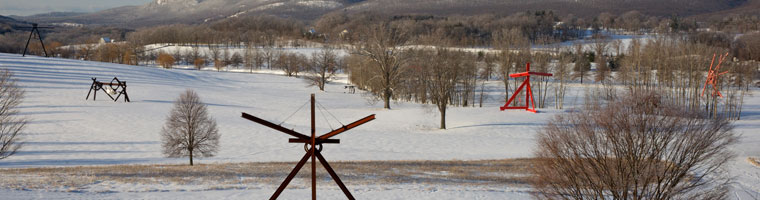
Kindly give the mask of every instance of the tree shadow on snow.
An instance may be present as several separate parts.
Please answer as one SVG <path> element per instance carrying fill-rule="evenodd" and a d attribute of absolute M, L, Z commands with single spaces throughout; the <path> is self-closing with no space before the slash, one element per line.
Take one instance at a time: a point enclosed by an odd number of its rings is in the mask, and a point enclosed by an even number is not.
<path fill-rule="evenodd" d="M 49 155 L 72 154 L 117 154 L 130 153 L 134 153 L 143 152 L 141 151 L 125 151 L 103 150 L 95 150 L 97 151 L 89 150 L 53 150 L 31 151 L 26 151 L 20 150 L 16 152 L 14 156 L 37 155 Z"/>
<path fill-rule="evenodd" d="M 159 142 L 157 141 L 135 141 L 133 142 L 25 142 L 24 145 L 77 145 L 138 145 L 155 144 L 159 144 Z"/>
<path fill-rule="evenodd" d="M 33 160 L 13 161 L 9 161 L 5 160 L 0 163 L 0 167 L 21 167 L 50 166 L 68 166 L 91 165 L 105 165 L 128 164 L 145 163 L 160 160 L 158 159 L 143 159 L 121 158 L 116 159 L 45 159 Z"/>
<path fill-rule="evenodd" d="M 540 127 L 546 124 L 542 123 L 491 123 L 489 124 L 480 124 L 470 125 L 460 126 L 449 128 L 447 129 L 456 129 L 467 128 L 486 127 L 527 127 L 525 126 L 532 127 Z"/>
<path fill-rule="evenodd" d="M 206 105 L 211 106 L 224 107 L 243 108 L 253 108 L 248 106 L 232 105 L 222 104 L 206 103 Z M 158 100 L 142 100 L 140 101 L 136 101 L 139 102 L 158 103 L 174 104 L 174 101 Z"/>

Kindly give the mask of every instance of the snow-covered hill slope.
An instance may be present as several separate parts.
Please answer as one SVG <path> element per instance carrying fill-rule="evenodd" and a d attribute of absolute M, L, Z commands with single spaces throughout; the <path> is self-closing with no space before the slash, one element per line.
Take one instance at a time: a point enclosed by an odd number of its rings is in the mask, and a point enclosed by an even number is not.
<path fill-rule="evenodd" d="M 286 135 L 240 118 L 242 111 L 279 123 L 307 101 L 310 93 L 316 93 L 317 101 L 324 106 L 344 124 L 372 114 L 377 114 L 377 119 L 340 136 L 341 145 L 325 145 L 325 155 L 333 160 L 407 160 L 492 159 L 530 156 L 534 132 L 552 114 L 560 111 L 549 111 L 538 114 L 518 112 L 500 112 L 497 107 L 502 97 L 494 96 L 492 102 L 482 108 L 453 108 L 448 115 L 448 130 L 437 130 L 439 120 L 437 110 L 431 107 L 408 103 L 395 103 L 392 110 L 383 110 L 381 103 L 372 104 L 361 94 L 346 94 L 341 83 L 330 84 L 324 93 L 308 86 L 302 79 L 266 74 L 231 73 L 157 68 L 39 57 L 22 57 L 12 54 L 0 54 L 0 68 L 10 69 L 28 93 L 22 107 L 21 114 L 31 119 L 25 146 L 17 155 L 0 162 L 0 167 L 18 167 L 150 163 L 185 163 L 186 159 L 169 159 L 161 156 L 159 132 L 175 98 L 186 89 L 194 89 L 209 106 L 210 113 L 217 119 L 222 136 L 221 149 L 216 157 L 203 159 L 199 162 L 291 161 L 299 158 L 303 152 L 303 146 L 288 143 Z M 97 101 L 85 100 L 91 81 L 91 76 L 107 82 L 114 77 L 127 82 L 131 103 L 111 102 L 101 91 Z M 307 109 L 303 109 L 283 125 L 305 133 L 309 125 Z M 327 132 L 340 125 L 327 113 L 329 125 L 320 117 L 317 121 L 319 133 Z"/>
<path fill-rule="evenodd" d="M 91 165 L 171 163 L 187 163 L 185 158 L 166 158 L 162 155 L 159 133 L 173 100 L 185 89 L 194 89 L 208 105 L 210 112 L 217 121 L 221 135 L 221 148 L 216 157 L 199 159 L 196 163 L 295 161 L 303 155 L 303 145 L 287 143 L 286 135 L 241 118 L 241 112 L 246 112 L 278 124 L 307 102 L 310 93 L 316 93 L 317 101 L 345 124 L 371 114 L 377 115 L 375 120 L 338 136 L 341 141 L 339 145 L 325 144 L 323 153 L 328 160 L 466 160 L 532 157 L 535 131 L 554 115 L 564 110 L 543 109 L 539 114 L 516 111 L 502 112 L 498 110 L 504 96 L 498 81 L 489 85 L 490 99 L 482 108 L 450 108 L 447 118 L 449 130 L 437 130 L 439 120 L 437 110 L 430 106 L 411 103 L 395 103 L 392 110 L 381 109 L 381 103 L 374 104 L 359 92 L 352 94 L 344 93 L 343 83 L 334 83 L 327 86 L 326 92 L 320 92 L 314 87 L 309 87 L 302 79 L 269 74 L 256 74 L 157 68 L 30 56 L 24 57 L 14 54 L 0 54 L 0 68 L 12 71 L 26 91 L 26 98 L 21 107 L 21 114 L 30 119 L 24 139 L 25 145 L 16 155 L 0 161 L 0 167 L 35 167 Z M 738 198 L 760 197 L 760 169 L 744 161 L 749 156 L 760 157 L 760 97 L 754 96 L 746 99 L 742 120 L 736 122 L 736 131 L 742 135 L 740 143 L 733 147 L 739 157 L 729 163 L 728 169 L 732 175 L 737 177 L 733 194 Z M 97 101 L 85 100 L 93 76 L 107 82 L 114 76 L 127 82 L 131 103 L 109 101 L 101 91 Z M 521 197 L 513 192 L 493 194 L 486 191 L 466 189 L 469 193 L 450 188 L 434 188 L 439 198 L 456 198 L 453 194 L 463 194 L 462 198 Z M 308 110 L 303 109 L 282 125 L 304 133 L 308 132 Z M 318 135 L 338 127 L 339 123 L 328 114 L 317 113 Z M 577 104 L 586 86 L 573 85 L 565 105 Z M 397 194 L 417 193 L 399 185 Z M 377 194 L 373 188 L 359 188 L 366 194 Z M 219 197 L 241 195 L 222 191 Z M 140 195 L 122 198 L 145 198 Z M 0 193 L 17 194 L 11 191 L 0 191 Z M 39 193 L 42 196 L 56 195 Z M 431 188 L 417 188 L 424 191 Z"/>

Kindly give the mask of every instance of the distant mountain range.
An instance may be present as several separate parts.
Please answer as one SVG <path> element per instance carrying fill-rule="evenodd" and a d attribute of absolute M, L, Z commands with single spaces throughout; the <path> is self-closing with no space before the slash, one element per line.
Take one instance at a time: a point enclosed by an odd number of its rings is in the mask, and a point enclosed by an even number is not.
<path fill-rule="evenodd" d="M 682 16 L 692 16 L 737 9 L 751 1 L 760 1 L 760 0 L 157 0 L 140 6 L 125 6 L 92 13 L 52 13 L 22 17 L 13 16 L 18 19 L 44 23 L 89 24 L 112 25 L 127 27 L 137 27 L 164 24 L 181 23 L 198 24 L 241 16 L 266 14 L 305 20 L 312 20 L 331 12 L 363 12 L 368 11 L 395 14 L 458 15 L 497 14 L 507 15 L 518 12 L 541 10 L 552 10 L 561 15 L 572 14 L 582 17 L 592 17 L 604 12 L 619 14 L 629 11 L 636 10 L 646 15 L 661 16 L 677 15 Z"/>
<path fill-rule="evenodd" d="M 73 14 L 69 13 L 61 14 L 46 14 L 20 17 L 19 15 L 14 17 L 30 21 L 49 23 L 67 23 L 112 25 L 132 27 L 147 26 L 162 24 L 183 23 L 199 24 L 238 16 L 266 14 L 303 19 L 314 19 L 326 13 L 348 6 L 356 1 L 342 0 L 217 0 L 157 0 L 140 6 L 124 6 L 93 13 Z"/>
<path fill-rule="evenodd" d="M 13 18 L 8 17 L 4 16 L 0 16 L 0 34 L 4 34 L 4 33 L 13 31 L 18 29 L 20 27 L 27 26 L 29 25 L 25 22 L 19 21 Z"/>

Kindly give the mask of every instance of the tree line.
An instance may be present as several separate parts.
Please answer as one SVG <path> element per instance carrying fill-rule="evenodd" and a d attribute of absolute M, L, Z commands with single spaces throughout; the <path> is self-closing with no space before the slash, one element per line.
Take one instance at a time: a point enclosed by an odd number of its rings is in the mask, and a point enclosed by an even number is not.
<path fill-rule="evenodd" d="M 494 43 L 499 51 L 485 52 L 467 52 L 453 48 L 445 48 L 447 40 L 439 35 L 428 35 L 426 40 L 439 42 L 440 46 L 407 46 L 412 43 L 404 29 L 397 29 L 387 22 L 367 27 L 346 61 L 350 81 L 384 103 L 384 108 L 390 109 L 392 100 L 436 104 L 441 115 L 441 128 L 445 128 L 445 115 L 447 106 L 472 106 L 481 105 L 488 95 L 483 92 L 485 82 L 494 79 L 503 81 L 505 99 L 515 92 L 522 80 L 508 77 L 512 73 L 523 72 L 526 63 L 533 63 L 532 71 L 553 73 L 555 77 L 542 77 L 534 79 L 534 95 L 540 108 L 552 105 L 559 109 L 563 108 L 565 94 L 569 83 L 573 82 L 582 84 L 592 82 L 599 83 L 598 95 L 607 99 L 615 98 L 615 88 L 624 87 L 647 91 L 657 91 L 665 100 L 693 111 L 698 111 L 712 117 L 740 119 L 743 99 L 749 92 L 757 77 L 758 62 L 731 52 L 733 43 L 726 46 L 711 40 L 701 40 L 699 36 L 685 37 L 677 35 L 665 35 L 644 39 L 635 39 L 625 46 L 620 40 L 614 41 L 603 35 L 594 35 L 586 45 L 580 43 L 570 46 L 554 46 L 547 49 L 536 50 L 532 48 L 528 38 L 517 29 L 501 31 Z M 722 69 L 728 73 L 718 80 L 716 85 L 724 94 L 724 98 L 702 93 L 712 56 L 727 53 L 728 57 Z M 515 102 L 516 107 L 523 102 Z"/>
<path fill-rule="evenodd" d="M 499 31 L 506 29 L 520 29 L 531 42 L 537 44 L 571 40 L 588 35 L 590 29 L 593 33 L 601 30 L 631 33 L 660 33 L 693 32 L 701 28 L 708 28 L 726 33 L 747 33 L 760 30 L 757 16 L 747 15 L 731 15 L 721 18 L 711 18 L 697 21 L 694 17 L 687 18 L 676 16 L 649 16 L 637 11 L 629 11 L 618 15 L 606 12 L 591 17 L 587 16 L 582 17 L 571 14 L 561 15 L 551 10 L 522 11 L 510 15 L 498 14 L 478 14 L 461 16 L 411 15 L 394 15 L 377 12 L 331 12 L 311 21 L 263 15 L 230 18 L 208 23 L 163 25 L 131 29 L 106 26 L 60 27 L 42 31 L 47 43 L 59 42 L 61 46 L 79 44 L 94 43 L 103 36 L 120 41 L 127 41 L 136 45 L 142 45 L 160 43 L 191 44 L 221 44 L 240 47 L 249 43 L 259 46 L 275 46 L 277 41 L 301 41 L 353 43 L 358 39 L 358 34 L 364 25 L 385 22 L 406 30 L 412 35 L 411 40 L 421 42 L 422 38 L 416 37 L 435 33 L 449 39 L 452 46 L 494 46 L 491 42 Z M 20 53 L 29 34 L 23 29 L 9 29 L 0 34 L 0 52 Z"/>

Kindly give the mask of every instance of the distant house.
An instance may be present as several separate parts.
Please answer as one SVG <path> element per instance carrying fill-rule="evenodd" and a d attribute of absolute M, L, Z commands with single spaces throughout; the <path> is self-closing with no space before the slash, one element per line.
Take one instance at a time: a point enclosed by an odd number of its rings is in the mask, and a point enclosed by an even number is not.
<path fill-rule="evenodd" d="M 108 37 L 102 37 L 101 39 L 100 37 L 99 43 L 101 44 L 105 44 L 114 42 L 113 40 Z"/>

